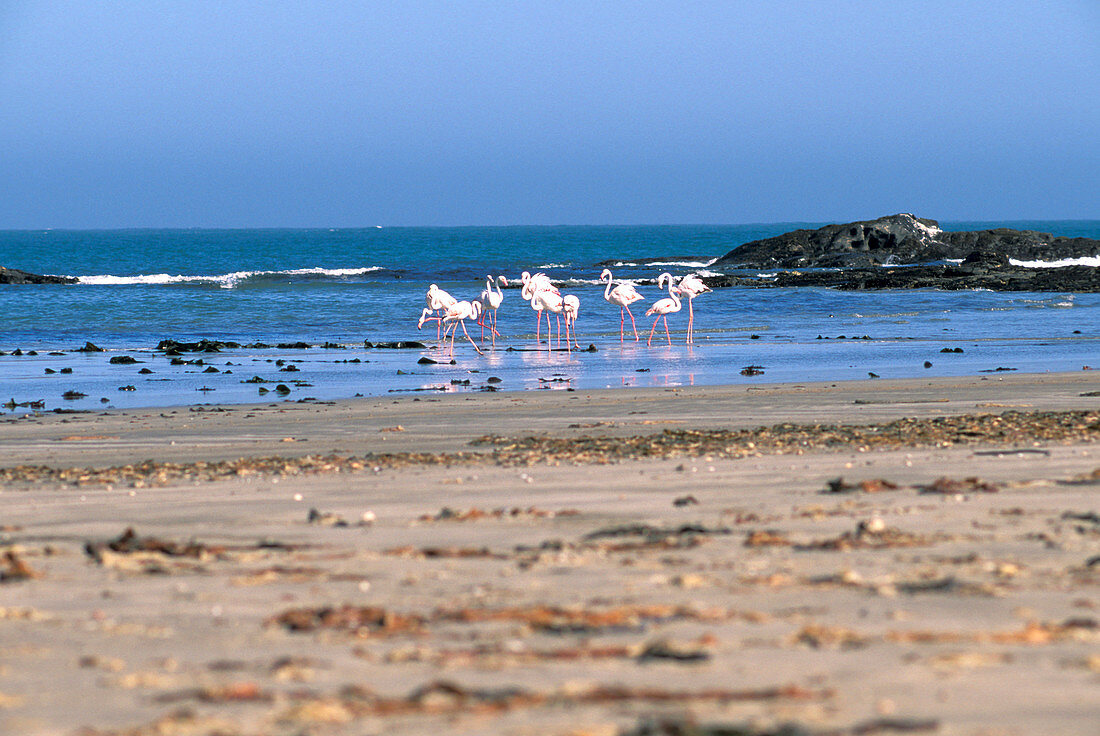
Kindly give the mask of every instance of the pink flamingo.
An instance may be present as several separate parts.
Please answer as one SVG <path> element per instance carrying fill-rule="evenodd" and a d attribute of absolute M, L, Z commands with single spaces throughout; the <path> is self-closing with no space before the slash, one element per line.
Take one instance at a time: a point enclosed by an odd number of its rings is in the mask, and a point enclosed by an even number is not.
<path fill-rule="evenodd" d="M 576 332 L 575 325 L 579 312 L 580 305 L 579 298 L 574 295 L 567 295 L 563 297 L 563 311 L 565 319 L 566 328 L 567 346 L 571 353 L 570 340 L 572 334 L 572 341 L 579 350 L 580 346 L 576 339 Z"/>
<path fill-rule="evenodd" d="M 681 278 L 678 287 L 687 298 L 689 303 L 689 319 L 687 331 L 687 344 L 693 344 L 693 299 L 703 293 L 712 290 L 703 281 L 693 274 L 689 274 Z"/>
<path fill-rule="evenodd" d="M 561 295 L 555 290 L 540 290 L 534 292 L 530 298 L 531 307 L 538 313 L 539 331 L 541 327 L 541 318 L 544 311 L 553 313 L 559 318 L 558 329 L 558 340 L 560 344 L 560 316 L 564 310 L 564 301 Z M 548 350 L 552 348 L 551 336 L 552 332 L 548 314 L 547 313 L 548 336 Z M 537 341 L 541 343 L 540 334 L 537 330 Z"/>
<path fill-rule="evenodd" d="M 544 273 L 538 273 L 532 276 L 525 270 L 520 277 L 523 287 L 521 292 L 522 298 L 531 302 L 531 306 L 537 313 L 537 320 L 536 339 L 537 343 L 541 342 L 541 322 L 542 312 L 547 308 L 541 304 L 557 304 L 561 294 Z M 537 298 L 539 294 L 550 294 L 542 300 Z M 556 310 L 556 314 L 561 315 L 560 307 Z M 549 331 L 549 316 L 547 316 Z M 560 320 L 559 322 L 559 335 L 560 333 Z"/>
<path fill-rule="evenodd" d="M 451 353 L 453 355 L 455 335 L 458 326 L 461 325 L 465 335 L 478 353 L 483 354 L 481 350 L 468 334 L 465 325 L 465 319 L 472 319 L 477 320 L 480 315 L 481 310 L 479 302 L 458 301 L 446 311 L 441 320 L 444 325 L 450 325 L 444 329 L 444 340 L 446 336 L 446 329 L 451 329 Z"/>
<path fill-rule="evenodd" d="M 679 288 L 673 285 L 671 274 L 663 273 L 658 280 L 658 288 L 663 288 L 664 280 L 668 280 L 669 297 L 659 300 L 646 312 L 646 316 L 658 315 L 654 322 L 647 342 L 647 346 L 651 345 L 651 341 L 658 321 L 664 318 L 664 323 L 669 346 L 671 347 L 671 340 L 667 323 L 667 314 L 680 311 L 682 307 L 681 300 L 677 297 L 680 293 Z"/>
<path fill-rule="evenodd" d="M 496 311 L 502 303 L 503 295 L 500 286 L 507 285 L 507 279 L 503 276 L 498 276 L 497 291 L 493 290 L 494 281 L 491 275 L 487 277 L 486 287 L 477 298 L 481 309 L 481 315 L 478 322 L 482 327 L 482 333 L 481 340 L 484 341 L 485 320 L 488 318 L 493 347 L 495 350 L 495 337 L 500 334 L 496 328 Z"/>
<path fill-rule="evenodd" d="M 456 303 L 458 300 L 450 294 L 433 283 L 429 287 L 426 294 L 426 301 L 429 311 L 433 313 L 445 311 Z M 437 314 L 437 340 L 440 340 L 440 319 Z M 419 327 L 425 321 L 429 321 L 422 316 Z"/>
<path fill-rule="evenodd" d="M 620 326 L 620 342 L 623 342 L 624 336 L 625 314 L 630 314 L 636 341 L 639 339 L 633 315 L 628 306 L 637 301 L 644 301 L 644 298 L 631 283 L 622 283 L 612 289 L 613 276 L 609 269 L 604 269 L 600 276 L 600 280 L 608 279 L 604 295 L 606 301 L 620 306 L 621 321 Z"/>

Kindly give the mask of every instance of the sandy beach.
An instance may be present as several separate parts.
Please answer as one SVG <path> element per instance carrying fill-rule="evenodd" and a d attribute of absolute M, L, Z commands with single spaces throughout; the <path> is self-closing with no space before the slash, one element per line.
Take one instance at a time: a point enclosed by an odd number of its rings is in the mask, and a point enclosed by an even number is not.
<path fill-rule="evenodd" d="M 0 418 L 0 641 L 0 733 L 27 734 L 663 734 L 1094 734 L 1100 719 L 1100 446 L 1100 373 L 1086 372 L 716 387 L 510 392 L 44 415 Z"/>

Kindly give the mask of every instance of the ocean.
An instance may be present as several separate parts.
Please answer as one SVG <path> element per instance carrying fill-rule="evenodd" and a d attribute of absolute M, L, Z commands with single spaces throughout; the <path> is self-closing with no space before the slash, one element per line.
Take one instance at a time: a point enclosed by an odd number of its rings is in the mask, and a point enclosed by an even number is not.
<path fill-rule="evenodd" d="M 822 222 L 725 226 L 507 227 L 204 230 L 0 231 L 0 265 L 38 273 L 77 276 L 79 285 L 0 286 L 0 412 L 316 400 L 440 391 L 521 390 L 773 382 L 898 377 L 1100 369 L 1100 294 L 914 290 L 848 293 L 829 289 L 720 288 L 695 300 L 695 346 L 685 345 L 687 307 L 670 317 L 671 348 L 660 331 L 649 348 L 644 341 L 653 321 L 642 316 L 648 305 L 667 295 L 653 286 L 639 286 L 646 299 L 633 308 L 642 341 L 619 343 L 619 309 L 604 301 L 599 272 L 609 266 L 617 281 L 708 272 L 709 263 L 740 244 Z M 490 274 L 517 281 L 522 271 L 544 272 L 581 302 L 577 339 L 596 351 L 551 352 L 535 343 L 535 314 L 516 289 L 505 289 L 496 348 L 479 355 L 459 331 L 453 355 L 437 347 L 435 324 L 416 329 L 427 287 L 434 282 L 460 299 L 476 299 Z M 946 231 L 1009 227 L 1100 239 L 1100 221 L 941 222 Z M 174 364 L 154 347 L 164 339 L 233 341 L 243 345 L 309 343 L 310 349 L 244 347 L 183 357 Z M 367 349 L 363 342 L 422 340 L 426 349 Z M 73 352 L 88 341 L 107 350 L 103 353 Z M 109 360 L 125 354 L 139 362 L 113 365 Z M 468 322 L 475 341 L 482 330 Z"/>

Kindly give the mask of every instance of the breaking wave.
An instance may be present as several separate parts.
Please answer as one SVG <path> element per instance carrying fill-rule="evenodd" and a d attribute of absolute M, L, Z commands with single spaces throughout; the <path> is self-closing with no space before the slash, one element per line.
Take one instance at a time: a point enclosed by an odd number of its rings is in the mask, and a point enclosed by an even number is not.
<path fill-rule="evenodd" d="M 1009 264 L 1016 266 L 1030 268 L 1054 268 L 1080 265 L 1097 267 L 1100 266 L 1100 255 L 1095 256 L 1091 256 L 1063 259 L 1055 261 L 1025 261 L 1009 258 Z"/>
<path fill-rule="evenodd" d="M 378 266 L 372 267 L 333 269 L 317 267 L 274 271 L 242 271 L 213 275 L 172 275 L 167 273 L 120 276 L 107 274 L 78 276 L 80 285 L 157 285 L 180 284 L 213 284 L 225 288 L 233 288 L 247 281 L 277 280 L 287 277 L 316 277 L 320 280 L 348 278 L 386 269 Z"/>

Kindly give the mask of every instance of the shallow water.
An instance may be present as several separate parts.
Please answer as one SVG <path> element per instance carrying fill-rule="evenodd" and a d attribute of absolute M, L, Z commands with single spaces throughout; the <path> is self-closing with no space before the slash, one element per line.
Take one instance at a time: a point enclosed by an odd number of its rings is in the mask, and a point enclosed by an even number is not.
<path fill-rule="evenodd" d="M 605 261 L 630 265 L 613 265 L 616 278 L 652 278 L 665 269 L 677 276 L 696 271 L 740 242 L 786 232 L 791 225 L 621 228 L 415 228 L 339 231 L 157 231 L 0 233 L 0 263 L 33 271 L 95 277 L 82 285 L 4 287 L 0 295 L 0 401 L 42 401 L 46 410 L 340 398 L 424 389 L 464 391 L 645 386 L 823 380 L 972 374 L 1006 367 L 1029 372 L 1100 368 L 1100 295 L 918 291 L 846 292 L 824 289 L 718 289 L 695 300 L 696 346 L 685 346 L 686 308 L 668 318 L 674 344 L 669 348 L 660 325 L 650 348 L 644 342 L 653 320 L 643 317 L 646 306 L 665 295 L 652 286 L 639 287 L 647 299 L 633 308 L 643 341 L 619 343 L 619 309 L 605 302 L 598 277 Z M 459 298 L 475 299 L 488 272 L 517 278 L 521 270 L 544 270 L 580 299 L 579 341 L 598 352 L 548 352 L 534 341 L 535 314 L 516 289 L 505 289 L 496 350 L 479 356 L 458 330 L 453 364 L 420 365 L 419 357 L 450 361 L 435 345 L 435 325 L 415 329 L 428 283 L 436 282 Z M 208 365 L 171 366 L 164 356 L 147 352 L 163 339 L 343 343 L 347 350 L 235 350 L 200 356 Z M 1015 223 L 1032 228 L 1100 237 L 1100 223 Z M 362 341 L 412 340 L 427 342 L 426 350 L 365 350 Z M 140 365 L 110 365 L 108 359 L 123 352 L 146 362 Z M 87 340 L 108 349 L 109 353 L 72 353 Z M 293 361 L 299 372 L 280 372 L 275 360 Z M 289 395 L 258 392 L 285 382 Z M 87 399 L 63 400 L 65 391 L 85 392 Z M 760 365 L 761 375 L 743 376 L 742 368 Z M 273 384 L 240 383 L 257 375 Z M 16 348 L 40 355 L 11 356 Z M 941 353 L 944 347 L 964 349 L 962 353 Z M 476 340 L 481 328 L 466 325 Z"/>

